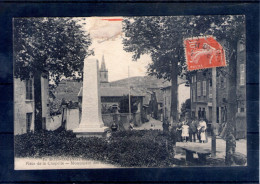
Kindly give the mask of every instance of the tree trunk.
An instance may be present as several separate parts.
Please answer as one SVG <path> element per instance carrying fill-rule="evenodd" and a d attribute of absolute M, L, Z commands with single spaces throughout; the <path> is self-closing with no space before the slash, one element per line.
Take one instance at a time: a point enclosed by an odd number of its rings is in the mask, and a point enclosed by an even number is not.
<path fill-rule="evenodd" d="M 228 96 L 227 125 L 226 147 L 226 165 L 231 165 L 234 163 L 233 159 L 233 155 L 235 152 L 236 144 L 235 133 L 236 121 L 237 103 L 236 86 L 237 65 L 236 56 L 237 52 L 236 48 L 236 44 L 233 44 L 235 49 L 232 54 L 230 58 L 228 69 Z"/>
<path fill-rule="evenodd" d="M 177 81 L 178 75 L 178 62 L 176 61 L 172 61 L 171 76 L 171 119 L 173 124 L 176 124 L 178 121 L 178 113 L 177 109 L 178 103 L 177 95 L 178 87 Z"/>
<path fill-rule="evenodd" d="M 41 72 L 36 72 L 34 75 L 34 94 L 35 110 L 35 132 L 38 132 L 43 129 L 42 122 L 42 102 L 41 85 Z"/>

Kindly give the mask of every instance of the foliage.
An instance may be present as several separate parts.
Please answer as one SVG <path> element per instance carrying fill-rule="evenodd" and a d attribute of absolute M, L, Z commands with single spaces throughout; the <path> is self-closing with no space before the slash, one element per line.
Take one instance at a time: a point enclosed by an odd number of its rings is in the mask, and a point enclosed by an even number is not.
<path fill-rule="evenodd" d="M 143 130 L 141 131 L 121 131 L 113 133 L 109 139 L 93 137 L 83 137 L 77 138 L 74 133 L 63 131 L 58 132 L 52 131 L 44 131 L 36 133 L 29 133 L 21 135 L 16 135 L 14 139 L 15 141 L 15 157 L 33 157 L 56 156 L 71 156 L 102 161 L 125 167 L 134 167 L 138 166 L 143 167 L 166 167 L 171 165 L 173 161 L 173 144 L 175 140 L 174 136 L 164 134 L 160 131 L 156 130 Z"/>
<path fill-rule="evenodd" d="M 94 53 L 88 49 L 91 43 L 90 36 L 83 31 L 81 25 L 77 23 L 76 19 L 70 18 L 16 18 L 13 22 L 14 32 L 13 36 L 14 42 L 14 76 L 23 80 L 33 77 L 34 78 L 34 82 L 35 126 L 35 131 L 40 131 L 42 128 L 42 115 L 41 82 L 41 76 L 53 81 L 57 85 L 60 81 L 62 77 L 66 77 L 81 78 L 84 58 Z"/>
<path fill-rule="evenodd" d="M 138 17 L 128 18 L 124 19 L 123 24 L 123 31 L 125 32 L 125 36 L 123 42 L 125 51 L 133 53 L 133 60 L 139 59 L 141 55 L 146 54 L 150 54 L 152 61 L 148 68 L 148 75 L 154 75 L 158 78 L 162 78 L 166 79 L 171 80 L 172 84 L 171 105 L 171 116 L 174 122 L 176 121 L 178 116 L 177 107 L 177 87 L 178 89 L 177 80 L 177 74 L 181 75 L 182 71 L 185 67 L 185 63 L 183 42 L 183 38 L 193 35 L 189 32 L 194 31 L 194 25 L 190 23 L 194 20 L 194 16 L 182 16 L 170 17 L 159 16 L 155 17 Z"/>
<path fill-rule="evenodd" d="M 181 112 L 180 116 L 183 117 L 185 117 L 185 113 L 188 112 L 190 112 L 191 105 L 191 101 L 192 100 L 188 99 L 183 103 L 181 105 Z"/>
<path fill-rule="evenodd" d="M 76 77 L 82 73 L 84 57 L 94 53 L 88 49 L 91 43 L 89 35 L 84 32 L 80 24 L 77 24 L 77 21 L 71 18 L 16 18 L 14 21 L 14 58 L 15 64 L 14 71 L 14 75 L 22 79 L 26 79 L 37 73 L 44 73 L 47 71 L 56 84 L 60 81 L 61 77 Z"/>

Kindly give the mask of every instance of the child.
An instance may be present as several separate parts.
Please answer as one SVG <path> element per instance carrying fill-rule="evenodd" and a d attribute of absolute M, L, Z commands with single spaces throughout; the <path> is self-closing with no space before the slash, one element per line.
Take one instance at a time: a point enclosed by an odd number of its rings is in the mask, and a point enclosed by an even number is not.
<path fill-rule="evenodd" d="M 182 138 L 183 142 L 185 139 L 187 143 L 188 140 L 189 134 L 189 125 L 188 127 L 187 122 L 183 122 L 185 123 L 182 125 Z"/>

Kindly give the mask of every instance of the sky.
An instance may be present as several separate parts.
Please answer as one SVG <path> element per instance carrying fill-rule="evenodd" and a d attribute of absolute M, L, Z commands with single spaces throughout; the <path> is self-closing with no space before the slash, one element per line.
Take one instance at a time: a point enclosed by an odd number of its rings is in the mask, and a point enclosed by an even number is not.
<path fill-rule="evenodd" d="M 132 53 L 128 53 L 123 50 L 122 37 L 122 20 L 121 22 L 122 17 L 90 17 L 85 19 L 85 23 L 84 28 L 90 35 L 92 39 L 92 44 L 89 49 L 94 49 L 95 56 L 91 56 L 88 58 L 94 58 L 99 60 L 99 65 L 101 65 L 102 57 L 104 55 L 106 66 L 108 70 L 108 78 L 109 82 L 126 78 L 128 77 L 128 65 L 129 67 L 129 77 L 138 76 L 146 76 L 147 66 L 151 61 L 151 58 L 147 55 L 141 56 L 140 60 L 134 61 L 132 59 Z"/>

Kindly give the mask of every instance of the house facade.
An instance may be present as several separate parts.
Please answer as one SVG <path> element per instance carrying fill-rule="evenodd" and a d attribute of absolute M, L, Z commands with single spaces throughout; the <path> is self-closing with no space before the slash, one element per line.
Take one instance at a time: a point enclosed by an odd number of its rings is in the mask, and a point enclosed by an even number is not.
<path fill-rule="evenodd" d="M 201 117 L 206 118 L 209 125 L 212 123 L 212 76 L 211 69 L 204 70 L 199 70 L 192 73 L 191 78 L 190 86 L 191 104 L 191 117 Z M 237 90 L 237 103 L 236 126 L 236 134 L 237 138 L 246 138 L 246 69 L 246 61 L 245 44 L 241 42 L 237 42 L 237 80 L 236 84 Z M 227 120 L 228 90 L 228 85 L 227 80 L 228 74 L 227 67 L 223 67 L 225 68 L 221 68 L 221 71 L 217 72 L 217 76 L 216 80 L 217 84 L 216 88 L 217 94 L 217 107 L 216 111 L 217 123 L 221 125 L 225 124 Z"/>
<path fill-rule="evenodd" d="M 181 110 L 181 106 L 186 100 L 190 98 L 190 87 L 186 85 L 186 81 L 182 79 L 179 78 L 178 81 L 178 89 L 177 93 L 178 97 L 177 96 L 178 104 L 178 114 L 180 115 Z M 171 100 L 171 86 L 167 86 L 167 87 L 162 88 L 163 94 L 163 117 L 166 118 L 170 119 Z"/>
<path fill-rule="evenodd" d="M 33 85 L 34 87 L 34 82 L 33 78 L 26 80 L 21 80 L 18 78 L 14 78 L 14 135 L 27 133 L 33 131 L 34 131 L 35 123 L 34 125 L 35 113 L 35 109 L 34 90 Z M 49 87 L 48 79 L 42 77 L 41 79 L 41 83 L 42 105 L 42 122 L 43 120 L 42 128 L 44 129 L 46 128 L 46 124 L 50 121 L 49 108 Z"/>

